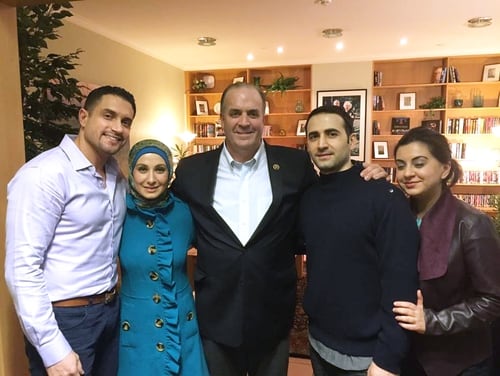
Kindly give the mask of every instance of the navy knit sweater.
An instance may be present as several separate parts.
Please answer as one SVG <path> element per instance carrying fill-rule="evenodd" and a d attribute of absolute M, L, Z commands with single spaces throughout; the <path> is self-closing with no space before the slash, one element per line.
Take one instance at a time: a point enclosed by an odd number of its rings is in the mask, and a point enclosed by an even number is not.
<path fill-rule="evenodd" d="M 378 366 L 393 373 L 399 373 L 400 363 L 409 347 L 409 334 L 398 325 L 392 312 L 393 300 L 415 301 L 418 286 L 417 267 L 417 256 L 419 236 L 415 221 L 407 200 L 399 189 L 384 180 L 364 181 L 359 175 L 362 167 L 355 166 L 348 170 L 329 175 L 322 175 L 318 183 L 306 191 L 301 202 L 300 220 L 307 251 L 307 287 L 304 299 L 304 308 L 309 317 L 309 330 L 311 335 L 326 346 L 346 355 L 359 356 L 371 356 Z"/>

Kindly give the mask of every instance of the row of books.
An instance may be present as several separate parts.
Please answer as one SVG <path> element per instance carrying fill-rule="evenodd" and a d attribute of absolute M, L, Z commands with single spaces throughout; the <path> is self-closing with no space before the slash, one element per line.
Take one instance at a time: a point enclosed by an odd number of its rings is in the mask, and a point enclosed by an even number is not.
<path fill-rule="evenodd" d="M 493 208 L 493 199 L 496 195 L 475 195 L 467 194 L 465 195 L 454 195 L 461 200 L 464 201 L 470 205 L 474 206 L 478 208 Z"/>
<path fill-rule="evenodd" d="M 493 207 L 492 203 L 494 196 L 495 195 L 485 194 L 456 194 L 455 196 L 460 199 L 469 204 L 475 207 L 487 208 L 491 208 Z"/>
<path fill-rule="evenodd" d="M 220 146 L 218 145 L 204 145 L 196 144 L 194 145 L 193 146 L 193 152 L 196 153 L 201 153 L 217 149 Z M 222 144 L 222 139 L 221 142 Z"/>
<path fill-rule="evenodd" d="M 462 179 L 458 182 L 461 184 L 500 184 L 500 169 L 498 170 L 464 170 Z"/>
<path fill-rule="evenodd" d="M 219 123 L 216 123 L 204 122 L 202 123 L 195 123 L 195 129 L 197 138 L 198 137 L 211 137 L 224 136 L 224 134 L 223 129 Z"/>
<path fill-rule="evenodd" d="M 443 66 L 445 67 L 439 67 L 435 68 L 433 82 L 436 83 L 446 83 L 448 82 L 453 83 L 460 82 L 458 71 L 455 66 L 447 66 L 449 67 Z"/>
<path fill-rule="evenodd" d="M 488 134 L 492 133 L 492 128 L 496 126 L 500 126 L 500 117 L 478 117 L 476 118 L 452 118 L 448 119 L 446 133 L 453 134 Z"/>
<path fill-rule="evenodd" d="M 465 170 L 462 178 L 459 182 L 459 184 L 500 184 L 500 170 L 484 170 L 480 171 L 474 170 Z M 387 167 L 383 169 L 387 172 L 391 182 L 396 182 L 396 168 Z"/>
<path fill-rule="evenodd" d="M 457 159 L 466 159 L 466 143 L 449 143 L 452 158 Z"/>

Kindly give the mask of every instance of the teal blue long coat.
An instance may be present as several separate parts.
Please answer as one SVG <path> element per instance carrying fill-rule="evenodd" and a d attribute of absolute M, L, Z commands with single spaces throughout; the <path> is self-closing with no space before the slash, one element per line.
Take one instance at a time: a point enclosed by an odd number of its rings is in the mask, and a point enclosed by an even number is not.
<path fill-rule="evenodd" d="M 194 238 L 194 226 L 190 210 L 186 204 L 171 194 L 167 206 L 157 209 L 141 209 L 136 206 L 131 196 L 127 195 L 127 215 L 125 220 L 120 251 L 120 260 L 122 272 L 121 297 L 121 325 L 119 355 L 119 376 L 155 375 L 162 376 L 178 375 L 187 376 L 206 376 L 208 372 L 200 339 L 192 291 L 186 272 L 186 253 Z"/>

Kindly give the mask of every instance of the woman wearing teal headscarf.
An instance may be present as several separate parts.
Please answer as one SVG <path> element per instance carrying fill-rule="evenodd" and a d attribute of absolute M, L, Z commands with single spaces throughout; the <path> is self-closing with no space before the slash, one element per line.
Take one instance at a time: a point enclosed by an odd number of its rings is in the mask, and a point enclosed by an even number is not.
<path fill-rule="evenodd" d="M 121 296 L 121 325 L 118 376 L 161 375 L 204 376 L 208 374 L 200 338 L 191 287 L 186 272 L 187 251 L 194 240 L 194 224 L 188 206 L 167 190 L 173 174 L 171 151 L 164 144 L 155 140 L 143 140 L 133 146 L 129 155 L 129 192 L 127 196 L 127 214 L 124 224 L 120 255 L 122 273 Z"/>

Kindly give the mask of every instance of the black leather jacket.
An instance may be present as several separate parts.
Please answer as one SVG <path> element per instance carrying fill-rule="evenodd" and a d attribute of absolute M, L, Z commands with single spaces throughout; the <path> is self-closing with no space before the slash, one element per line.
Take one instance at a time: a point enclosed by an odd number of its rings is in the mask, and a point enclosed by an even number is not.
<path fill-rule="evenodd" d="M 463 370 L 491 356 L 491 331 L 490 324 L 495 318 L 500 317 L 500 238 L 489 216 L 459 200 L 458 210 L 446 274 L 442 277 L 420 282 L 424 300 L 426 328 L 425 335 L 415 335 L 415 355 L 429 376 L 438 375 L 457 375 Z"/>

